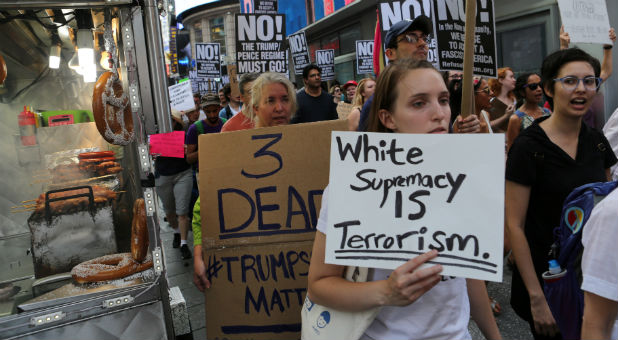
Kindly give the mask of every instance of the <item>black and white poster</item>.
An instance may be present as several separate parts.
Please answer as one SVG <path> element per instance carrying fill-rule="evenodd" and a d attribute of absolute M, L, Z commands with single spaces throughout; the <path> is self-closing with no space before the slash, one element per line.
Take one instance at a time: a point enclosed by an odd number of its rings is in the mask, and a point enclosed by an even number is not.
<path fill-rule="evenodd" d="M 253 0 L 254 6 L 253 11 L 254 9 L 253 13 L 258 14 L 277 14 L 278 10 L 278 5 L 277 0 Z"/>
<path fill-rule="evenodd" d="M 272 72 L 287 73 L 287 52 L 284 47 L 285 31 L 285 17 L 281 14 L 236 14 L 236 31 L 237 39 L 236 46 L 237 68 L 238 74 L 256 72 L 254 73 Z"/>
<path fill-rule="evenodd" d="M 196 64 L 197 76 L 203 78 L 217 78 L 221 77 L 221 68 L 220 45 L 219 43 L 195 43 L 196 58 L 195 56 Z"/>
<path fill-rule="evenodd" d="M 315 50 L 316 63 L 322 70 L 321 76 L 322 80 L 331 80 L 335 79 L 335 70 L 334 53 L 334 49 L 327 49 L 323 50 Z"/>
<path fill-rule="evenodd" d="M 309 51 L 306 39 L 305 32 L 301 30 L 301 32 L 291 35 L 288 38 L 291 53 L 294 64 L 294 70 L 296 75 L 302 74 L 303 68 L 310 64 L 310 58 Z"/>
<path fill-rule="evenodd" d="M 227 81 L 227 76 L 223 76 L 222 78 L 206 78 L 198 77 L 198 72 L 192 69 L 189 73 L 189 77 L 191 84 L 193 93 L 198 93 L 201 95 L 208 93 L 214 93 L 218 91 Z"/>
<path fill-rule="evenodd" d="M 463 70 L 463 63 L 465 32 L 465 0 L 459 1 L 433 0 L 434 15 L 434 31 L 436 32 L 438 64 L 439 70 Z M 497 71 L 494 10 L 493 0 L 477 0 L 476 30 L 474 52 L 474 62 L 473 73 L 480 76 L 497 77 Z"/>
<path fill-rule="evenodd" d="M 357 74 L 373 74 L 373 56 L 374 40 L 356 40 L 356 54 Z"/>
<path fill-rule="evenodd" d="M 430 0 L 416 1 L 404 0 L 406 1 L 379 1 L 379 17 L 381 29 L 381 38 L 385 52 L 387 43 L 385 40 L 386 34 L 392 25 L 402 20 L 412 20 L 420 15 L 424 15 L 433 20 L 434 20 L 431 10 L 431 4 Z M 436 54 L 436 41 L 432 32 L 430 41 L 428 43 L 428 49 L 427 60 L 436 66 L 437 59 Z"/>

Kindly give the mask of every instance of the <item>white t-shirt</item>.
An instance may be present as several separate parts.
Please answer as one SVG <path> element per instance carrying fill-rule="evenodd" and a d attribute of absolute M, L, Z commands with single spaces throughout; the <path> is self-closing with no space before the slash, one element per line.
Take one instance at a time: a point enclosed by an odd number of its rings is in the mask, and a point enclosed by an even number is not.
<path fill-rule="evenodd" d="M 443 277 L 443 280 L 413 303 L 405 307 L 391 306 L 383 307 L 374 321 L 365 332 L 361 339 L 387 339 L 391 340 L 404 339 L 471 339 L 468 329 L 470 310 L 466 281 L 462 278 Z M 320 214 L 317 225 L 317 230 L 327 235 L 328 195 L 328 185 L 323 194 Z M 386 279 L 393 270 L 375 269 L 370 272 L 368 280 L 373 281 Z"/>
<path fill-rule="evenodd" d="M 608 140 L 615 154 L 618 155 L 618 109 L 616 109 L 605 124 L 603 128 L 603 132 L 605 136 Z M 612 180 L 618 180 L 618 164 L 611 167 L 611 174 Z"/>
<path fill-rule="evenodd" d="M 604 298 L 618 302 L 618 259 L 616 256 L 616 246 L 618 243 L 618 189 L 612 192 L 595 207 L 592 212 L 590 217 L 585 226 L 582 237 L 582 242 L 584 249 L 581 266 L 583 274 L 582 290 L 593 293 Z M 613 327 L 611 339 L 618 339 L 618 320 L 616 320 Z"/>

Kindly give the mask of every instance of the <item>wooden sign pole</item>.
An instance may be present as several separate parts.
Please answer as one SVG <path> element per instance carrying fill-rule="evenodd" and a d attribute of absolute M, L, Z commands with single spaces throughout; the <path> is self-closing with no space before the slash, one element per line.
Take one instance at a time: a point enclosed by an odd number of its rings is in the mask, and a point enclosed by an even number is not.
<path fill-rule="evenodd" d="M 474 52 L 475 38 L 476 14 L 476 0 L 467 0 L 465 12 L 466 16 L 464 50 L 462 96 L 461 110 L 460 115 L 464 118 L 474 113 L 474 91 L 472 79 L 473 79 Z"/>

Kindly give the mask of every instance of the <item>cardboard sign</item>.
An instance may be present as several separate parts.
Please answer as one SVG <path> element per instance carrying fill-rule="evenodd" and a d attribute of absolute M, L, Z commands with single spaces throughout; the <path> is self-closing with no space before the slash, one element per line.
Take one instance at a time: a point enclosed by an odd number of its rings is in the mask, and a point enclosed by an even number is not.
<path fill-rule="evenodd" d="M 335 68 L 334 53 L 334 49 L 327 49 L 323 50 L 315 50 L 316 63 L 322 70 L 321 76 L 322 80 L 331 80 L 335 79 Z"/>
<path fill-rule="evenodd" d="M 171 109 L 174 109 L 180 111 L 187 111 L 195 109 L 195 103 L 193 99 L 192 85 L 190 81 L 184 81 L 184 82 L 174 85 L 168 87 L 169 97 Z"/>
<path fill-rule="evenodd" d="M 429 0 L 417 1 L 402 0 L 400 1 L 379 1 L 379 12 L 381 28 L 381 38 L 385 52 L 387 44 L 386 39 L 386 34 L 392 25 L 402 20 L 412 20 L 420 15 L 424 15 L 431 19 L 433 19 L 431 11 L 431 4 Z M 436 49 L 436 43 L 432 33 L 432 38 L 430 42 L 427 42 L 429 50 L 428 51 L 427 60 L 435 65 L 437 64 Z M 385 57 L 385 61 L 389 59 Z"/>
<path fill-rule="evenodd" d="M 291 52 L 294 65 L 295 75 L 301 75 L 304 67 L 310 64 L 310 58 L 309 51 L 306 39 L 305 32 L 301 31 L 288 37 Z"/>
<path fill-rule="evenodd" d="M 241 14 L 237 13 L 235 18 L 237 39 L 236 43 L 237 71 L 240 74 L 251 72 L 257 73 L 272 72 L 287 73 L 287 51 L 284 47 L 285 31 L 285 20 L 284 15 L 278 14 Z"/>
<path fill-rule="evenodd" d="M 203 245 L 207 249 L 215 247 L 291 241 L 312 240 L 319 213 L 322 193 L 328 182 L 328 168 L 331 130 L 347 130 L 347 122 L 338 120 L 332 121 L 247 130 L 227 133 L 200 135 L 198 139 L 201 207 L 202 211 Z"/>
<path fill-rule="evenodd" d="M 563 25 L 565 30 L 569 35 L 570 43 L 589 43 L 608 44 L 612 45 L 613 43 L 609 38 L 609 33 L 610 27 L 606 3 L 605 0 L 558 0 L 559 9 Z"/>
<path fill-rule="evenodd" d="M 336 109 L 338 114 L 339 119 L 347 119 L 349 115 L 353 108 L 353 105 L 342 101 L 341 100 L 338 104 Z"/>
<path fill-rule="evenodd" d="M 433 0 L 434 12 L 434 31 L 436 32 L 438 65 L 439 70 L 452 70 L 463 71 L 465 16 L 465 1 Z M 473 73 L 480 76 L 497 77 L 497 67 L 495 33 L 494 6 L 492 0 L 476 0 L 477 4 L 476 29 L 474 52 L 474 62 Z"/>
<path fill-rule="evenodd" d="M 438 257 L 429 263 L 440 263 L 444 268 L 442 275 L 459 276 L 484 280 L 501 281 L 502 273 L 504 216 L 504 134 L 443 135 L 342 132 L 333 132 L 332 136 L 329 190 L 328 195 L 328 228 L 325 262 L 333 264 L 392 269 L 421 254 L 434 249 L 439 251 Z"/>
<path fill-rule="evenodd" d="M 356 48 L 357 74 L 373 74 L 373 56 L 374 40 L 356 40 Z"/>
<path fill-rule="evenodd" d="M 253 246 L 243 246 L 205 251 L 204 260 L 207 269 L 206 274 L 213 286 L 205 292 L 206 327 L 209 339 L 299 339 L 301 327 L 301 310 L 307 289 L 307 277 L 313 241 L 305 241 Z"/>
<path fill-rule="evenodd" d="M 196 57 L 196 68 L 198 77 L 205 78 L 217 78 L 221 77 L 221 68 L 220 43 L 195 43 Z"/>
<path fill-rule="evenodd" d="M 156 134 L 150 135 L 150 154 L 158 154 L 167 157 L 184 158 L 184 151 L 185 133 L 182 131 L 175 131 L 168 133 Z"/>

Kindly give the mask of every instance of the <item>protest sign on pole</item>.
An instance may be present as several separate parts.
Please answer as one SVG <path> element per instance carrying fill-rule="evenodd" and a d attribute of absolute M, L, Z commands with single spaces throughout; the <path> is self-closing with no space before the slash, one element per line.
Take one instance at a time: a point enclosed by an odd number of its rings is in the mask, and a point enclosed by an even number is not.
<path fill-rule="evenodd" d="M 586 43 L 613 44 L 609 37 L 610 24 L 605 0 L 588 0 L 584 1 L 578 0 L 558 0 L 559 9 L 564 29 L 569 35 L 570 43 Z"/>
<path fill-rule="evenodd" d="M 384 51 L 388 42 L 387 42 L 385 38 L 388 31 L 392 25 L 402 20 L 412 20 L 420 15 L 424 15 L 433 20 L 433 17 L 431 11 L 431 4 L 429 0 L 417 1 L 411 1 L 407 0 L 403 1 L 385 1 L 381 0 L 378 4 L 381 28 L 381 40 L 384 45 Z M 427 42 L 428 48 L 427 60 L 435 65 L 437 61 L 435 47 L 437 46 L 432 32 L 432 37 L 431 41 Z"/>
<path fill-rule="evenodd" d="M 463 71 L 464 49 L 465 39 L 468 35 L 465 29 L 467 21 L 466 10 L 462 6 L 467 6 L 467 1 L 433 0 L 434 18 L 434 33 L 436 31 L 438 68 L 442 70 L 452 70 Z M 493 0 L 474 0 L 478 11 L 475 22 L 476 29 L 471 32 L 477 32 L 469 37 L 473 39 L 474 64 L 472 73 L 480 76 L 497 77 L 497 69 L 494 10 Z"/>
<path fill-rule="evenodd" d="M 329 121 L 238 131 L 220 134 L 202 134 L 199 138 L 200 187 L 203 249 L 206 274 L 213 286 L 206 290 L 206 324 L 210 339 L 300 339 L 301 322 L 300 314 L 307 288 L 307 277 L 312 246 L 321 205 L 322 193 L 328 182 L 328 168 L 331 131 L 348 129 L 344 120 Z M 217 144 L 217 148 L 207 147 Z"/>
<path fill-rule="evenodd" d="M 284 15 L 278 14 L 237 14 L 235 18 L 237 39 L 236 46 L 237 72 L 241 74 L 250 72 L 255 73 L 272 72 L 287 73 L 287 52 L 284 47 L 285 31 L 285 20 Z"/>
<path fill-rule="evenodd" d="M 181 83 L 170 86 L 168 88 L 170 104 L 171 109 L 174 109 L 180 111 L 186 111 L 191 110 L 195 108 L 195 104 L 193 100 L 193 95 L 191 81 L 189 80 Z"/>
<path fill-rule="evenodd" d="M 442 275 L 501 281 L 502 275 L 504 212 L 504 135 L 488 134 L 450 135 L 332 132 L 328 202 L 328 213 L 325 262 L 340 265 L 392 269 L 421 254 L 434 249 L 439 251 L 438 257 L 430 262 L 443 265 Z M 476 150 L 472 154 L 466 150 Z"/>
<path fill-rule="evenodd" d="M 189 79 L 191 83 L 193 93 L 198 93 L 201 95 L 208 93 L 213 93 L 218 91 L 226 83 L 225 79 L 228 77 L 226 76 L 219 78 L 202 78 L 197 76 L 197 71 L 193 70 L 189 72 Z"/>
<path fill-rule="evenodd" d="M 335 68 L 334 53 L 334 49 L 327 49 L 323 50 L 316 50 L 315 53 L 316 61 L 316 65 L 320 67 L 322 71 L 321 76 L 322 80 L 331 80 L 335 79 Z"/>
<path fill-rule="evenodd" d="M 221 68 L 220 43 L 195 43 L 196 57 L 195 55 L 197 76 L 203 78 L 221 78 Z"/>
<path fill-rule="evenodd" d="M 311 63 L 310 58 L 309 51 L 306 39 L 305 33 L 306 32 L 302 31 L 295 34 L 290 35 L 288 38 L 291 53 L 294 64 L 294 70 L 296 75 L 302 74 L 303 68 Z"/>
<path fill-rule="evenodd" d="M 253 0 L 254 4 L 253 13 L 260 14 L 277 14 L 278 12 L 278 4 L 277 0 Z"/>
<path fill-rule="evenodd" d="M 374 40 L 356 40 L 356 56 L 357 70 L 357 74 L 373 74 L 373 50 Z"/>

